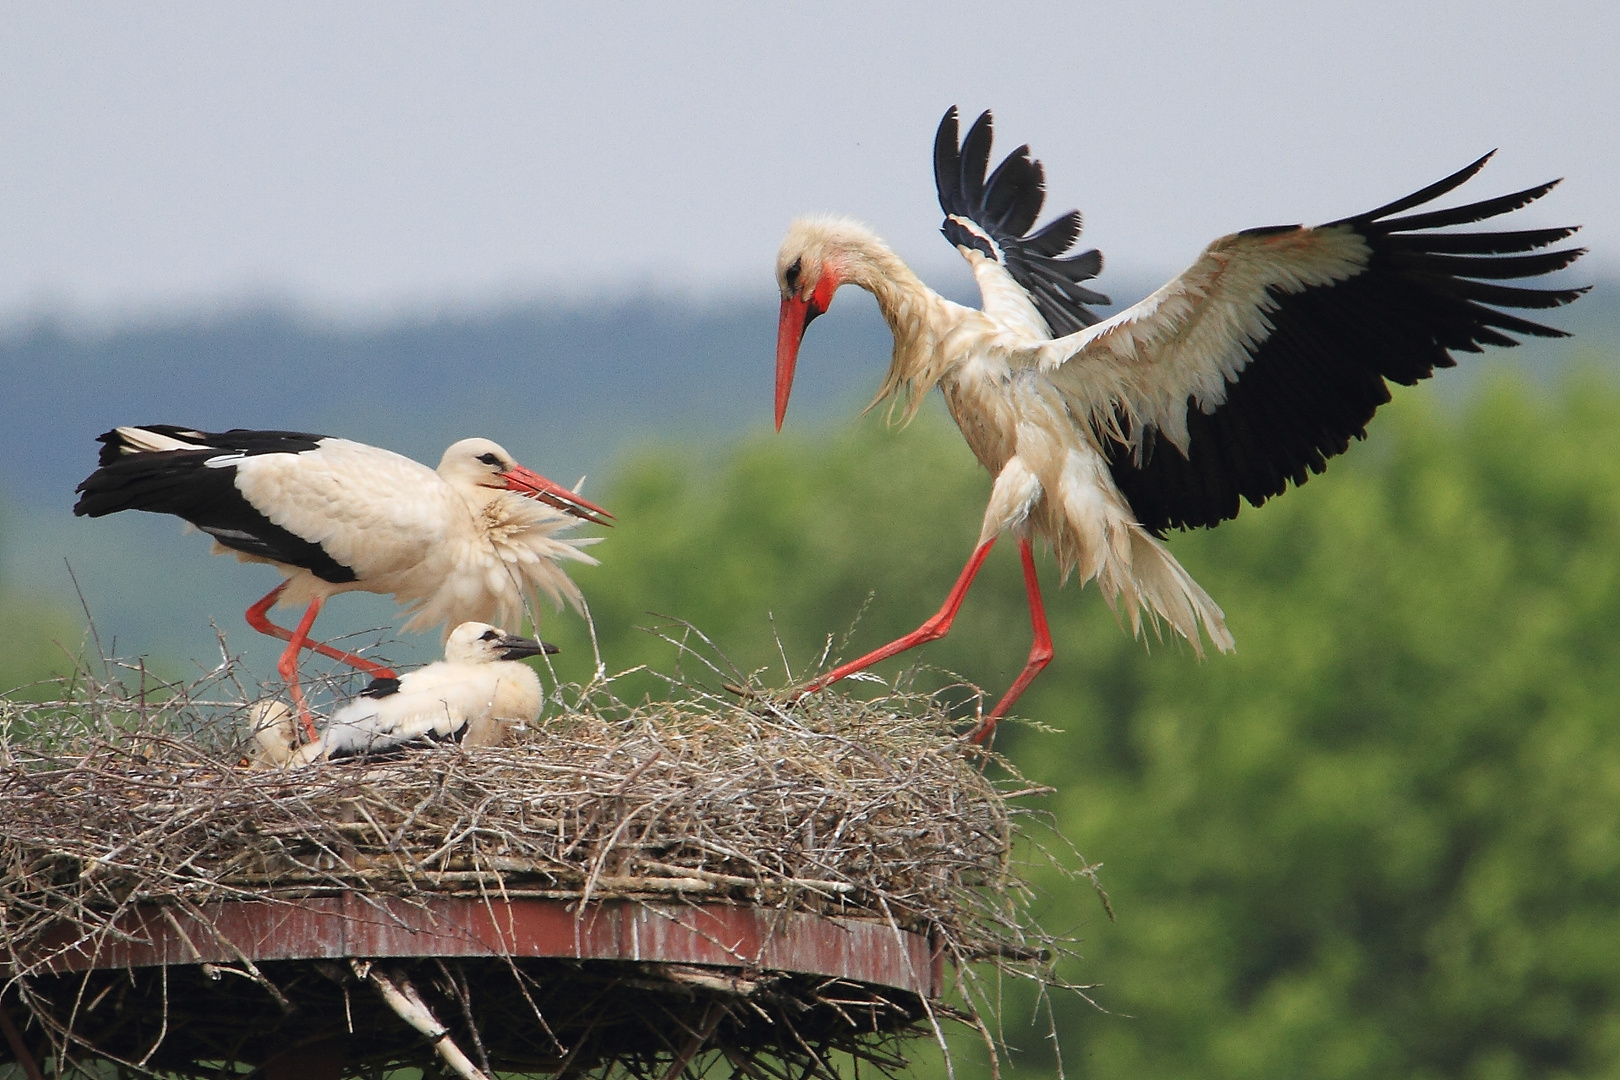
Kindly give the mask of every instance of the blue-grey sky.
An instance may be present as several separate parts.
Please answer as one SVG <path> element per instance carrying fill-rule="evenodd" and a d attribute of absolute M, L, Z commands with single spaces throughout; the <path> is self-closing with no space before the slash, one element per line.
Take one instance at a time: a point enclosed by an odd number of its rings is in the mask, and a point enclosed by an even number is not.
<path fill-rule="evenodd" d="M 1620 271 L 1620 7 L 1611 0 L 1311 3 L 878 3 L 629 5 L 612 3 L 143 3 L 0 3 L 0 321 L 48 309 L 118 317 L 275 296 L 334 314 L 369 317 L 420 307 L 563 294 L 769 292 L 771 259 L 787 220 L 798 211 L 840 210 L 864 218 L 927 274 L 961 274 L 937 230 L 928 149 L 945 106 L 996 110 L 1002 152 L 1026 140 L 1048 167 L 1051 211 L 1078 205 L 1116 273 L 1173 273 L 1212 237 L 1244 226 L 1341 217 L 1413 190 L 1497 146 L 1498 159 L 1471 187 L 1479 197 L 1561 175 L 1569 179 L 1533 221 L 1585 222 L 1591 274 Z"/>

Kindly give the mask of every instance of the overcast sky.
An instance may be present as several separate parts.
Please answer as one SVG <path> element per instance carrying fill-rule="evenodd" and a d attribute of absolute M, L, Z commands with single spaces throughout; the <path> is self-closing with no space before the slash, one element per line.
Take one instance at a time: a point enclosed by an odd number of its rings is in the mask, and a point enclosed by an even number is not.
<path fill-rule="evenodd" d="M 0 3 L 0 320 L 53 309 L 116 317 L 278 296 L 333 314 L 370 317 L 428 306 L 606 293 L 770 294 L 774 248 L 793 213 L 834 209 L 864 218 L 927 274 L 962 274 L 939 234 L 928 151 L 944 107 L 996 110 L 999 154 L 1026 140 L 1048 167 L 1049 212 L 1079 206 L 1115 274 L 1173 273 L 1214 236 L 1246 226 L 1342 217 L 1416 189 L 1496 146 L 1499 157 L 1470 187 L 1477 198 L 1562 175 L 1569 179 L 1532 222 L 1584 222 L 1592 274 L 1620 272 L 1620 5 L 1611 0 L 1453 3 L 877 3 L 620 5 L 607 3 L 145 3 Z"/>

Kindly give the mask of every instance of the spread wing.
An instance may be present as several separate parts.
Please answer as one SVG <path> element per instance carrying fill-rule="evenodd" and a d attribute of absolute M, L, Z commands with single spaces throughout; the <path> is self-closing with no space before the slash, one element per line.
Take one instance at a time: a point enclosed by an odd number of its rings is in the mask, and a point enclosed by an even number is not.
<path fill-rule="evenodd" d="M 1313 228 L 1285 226 L 1249 230 L 1214 241 L 1191 267 L 1145 300 L 1084 331 L 1031 348 L 1033 359 L 1067 398 L 1071 409 L 1101 435 L 1116 483 L 1143 525 L 1157 532 L 1173 527 L 1211 526 L 1238 513 L 1240 496 L 1256 506 L 1324 469 L 1327 459 L 1343 452 L 1390 395 L 1386 380 L 1409 385 L 1455 363 L 1452 353 L 1519 344 L 1511 334 L 1561 338 L 1565 333 L 1503 310 L 1552 308 L 1575 300 L 1585 288 L 1527 288 L 1502 281 L 1542 276 L 1567 266 L 1585 252 L 1582 248 L 1543 249 L 1573 234 L 1575 228 L 1454 232 L 1432 231 L 1494 219 L 1544 196 L 1558 181 L 1458 207 L 1401 215 L 1459 187 L 1483 167 L 1490 154 L 1441 181 L 1378 209 Z"/>
<path fill-rule="evenodd" d="M 1044 170 L 1023 145 L 1011 153 L 987 176 L 992 139 L 992 115 L 987 111 L 980 115 L 959 146 L 957 109 L 953 105 L 942 118 L 935 141 L 935 175 L 940 204 L 946 215 L 940 230 L 952 244 L 978 251 L 1001 266 L 1031 300 L 1055 336 L 1069 334 L 1096 323 L 1099 317 L 1087 305 L 1109 305 L 1109 298 L 1079 284 L 1095 277 L 1102 267 L 1102 255 L 1094 249 L 1067 255 L 1082 231 L 1081 213 L 1071 210 L 1031 233 L 1045 200 Z"/>

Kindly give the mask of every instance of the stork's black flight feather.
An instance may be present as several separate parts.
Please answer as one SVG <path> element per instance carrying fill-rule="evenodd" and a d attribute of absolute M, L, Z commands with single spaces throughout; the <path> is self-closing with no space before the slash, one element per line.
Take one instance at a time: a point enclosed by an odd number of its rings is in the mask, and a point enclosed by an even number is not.
<path fill-rule="evenodd" d="M 327 582 L 342 583 L 357 580 L 354 570 L 336 560 L 318 544 L 274 523 L 245 497 L 236 484 L 236 470 L 227 460 L 276 453 L 301 453 L 316 450 L 324 436 L 301 432 L 237 430 L 211 434 L 171 425 L 146 425 L 141 429 L 183 442 L 196 448 L 155 451 L 136 450 L 118 428 L 101 435 L 100 467 L 76 488 L 80 497 L 73 509 L 74 515 L 96 517 L 131 509 L 177 516 L 206 532 L 226 548 L 306 569 Z"/>
<path fill-rule="evenodd" d="M 1099 317 L 1087 305 L 1109 305 L 1110 298 L 1078 284 L 1095 277 L 1102 267 L 1102 255 L 1094 249 L 1067 255 L 1081 233 L 1081 213 L 1072 209 L 1031 234 L 1045 200 L 1044 169 L 1031 157 L 1027 145 L 1014 150 L 986 178 L 992 141 L 992 116 L 983 112 L 958 146 L 958 112 L 953 105 L 942 118 L 935 141 L 935 175 L 940 204 L 946 215 L 941 231 L 952 244 L 973 248 L 1001 264 L 1030 297 L 1055 336 L 1064 336 L 1097 322 Z"/>
<path fill-rule="evenodd" d="M 1574 301 L 1586 288 L 1526 288 L 1495 283 L 1549 274 L 1574 262 L 1586 249 L 1538 250 L 1574 234 L 1574 227 L 1492 232 L 1431 233 L 1426 230 L 1479 222 L 1516 210 L 1550 191 L 1557 181 L 1459 207 L 1393 218 L 1452 191 L 1480 171 L 1490 154 L 1443 180 L 1383 207 L 1323 227 L 1350 227 L 1364 238 L 1371 252 L 1365 269 L 1345 279 L 1291 293 L 1271 288 L 1270 335 L 1249 350 L 1252 359 L 1227 383 L 1225 401 L 1207 413 L 1188 398 L 1188 454 L 1146 430 L 1139 459 L 1117 441 L 1105 440 L 1114 480 L 1142 524 L 1153 531 L 1214 525 L 1239 513 L 1240 498 L 1255 506 L 1325 469 L 1327 460 L 1346 450 L 1390 394 L 1385 380 L 1409 386 L 1456 362 L 1451 352 L 1519 344 L 1510 334 L 1563 338 L 1566 333 L 1499 309 L 1547 309 Z M 1296 225 L 1252 232 L 1292 232 Z"/>

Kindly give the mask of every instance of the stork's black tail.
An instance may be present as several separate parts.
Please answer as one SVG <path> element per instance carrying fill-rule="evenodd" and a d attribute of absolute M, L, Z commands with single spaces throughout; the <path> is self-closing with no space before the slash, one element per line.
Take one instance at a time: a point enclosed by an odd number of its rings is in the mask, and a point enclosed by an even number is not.
<path fill-rule="evenodd" d="M 103 444 L 100 467 L 76 488 L 79 498 L 73 509 L 75 516 L 99 517 L 129 509 L 177 516 L 210 535 L 220 544 L 244 555 L 310 571 L 327 582 L 341 583 L 357 580 L 353 570 L 333 559 L 317 541 L 301 537 L 275 524 L 237 488 L 237 462 L 263 454 L 315 451 L 323 436 L 297 432 L 235 430 L 222 433 L 208 433 L 167 425 L 117 428 L 98 437 Z"/>

